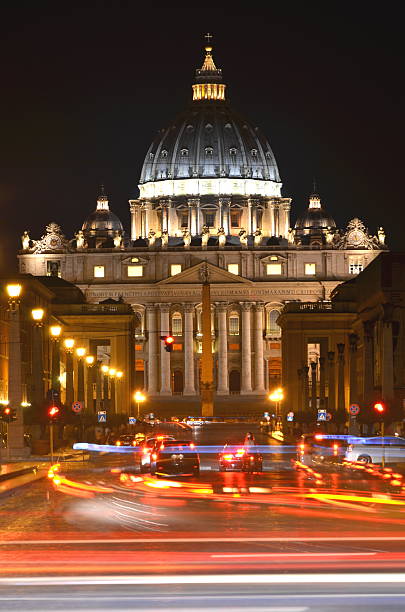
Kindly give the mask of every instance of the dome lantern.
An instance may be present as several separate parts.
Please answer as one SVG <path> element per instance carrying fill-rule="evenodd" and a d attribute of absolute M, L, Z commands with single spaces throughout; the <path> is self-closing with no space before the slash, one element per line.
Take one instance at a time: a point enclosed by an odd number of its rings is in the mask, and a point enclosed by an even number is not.
<path fill-rule="evenodd" d="M 222 83 L 222 70 L 216 68 L 212 55 L 212 50 L 213 48 L 209 42 L 212 37 L 209 33 L 206 36 L 208 43 L 205 47 L 206 55 L 201 69 L 196 69 L 196 83 L 192 85 L 193 93 L 193 101 L 204 100 L 216 100 L 225 101 L 225 89 L 226 85 Z"/>

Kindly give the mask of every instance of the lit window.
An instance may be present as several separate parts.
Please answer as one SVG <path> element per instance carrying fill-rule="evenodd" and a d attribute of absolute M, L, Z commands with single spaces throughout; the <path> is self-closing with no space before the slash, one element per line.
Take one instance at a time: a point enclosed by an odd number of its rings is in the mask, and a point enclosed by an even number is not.
<path fill-rule="evenodd" d="M 182 149 L 181 150 L 181 156 L 185 157 L 188 156 L 188 149 L 184 149 L 186 148 Z"/>
<path fill-rule="evenodd" d="M 182 269 L 182 265 L 180 264 L 171 264 L 170 267 L 170 276 L 173 276 L 178 274 L 181 273 Z"/>
<path fill-rule="evenodd" d="M 282 273 L 282 265 L 279 263 L 273 263 L 269 264 L 266 264 L 266 274 L 269 275 L 281 275 Z"/>
<path fill-rule="evenodd" d="M 314 263 L 305 263 L 305 275 L 315 275 L 316 273 L 316 264 Z"/>
<path fill-rule="evenodd" d="M 239 335 L 239 317 L 238 313 L 231 313 L 229 317 L 229 334 L 232 335 Z"/>
<path fill-rule="evenodd" d="M 258 153 L 256 149 L 252 149 L 251 152 L 252 157 L 257 157 L 257 153 Z"/>
<path fill-rule="evenodd" d="M 349 273 L 352 274 L 358 274 L 363 270 L 363 266 L 362 264 L 354 263 L 350 263 L 349 266 Z"/>
<path fill-rule="evenodd" d="M 239 265 L 240 264 L 235 263 L 231 264 L 228 264 L 227 268 L 230 273 L 237 275 L 239 275 Z"/>
<path fill-rule="evenodd" d="M 198 353 L 202 353 L 202 341 L 198 341 L 197 344 L 197 351 Z"/>
<path fill-rule="evenodd" d="M 182 228 L 186 228 L 188 227 L 189 215 L 188 210 L 182 210 L 179 212 L 180 220 L 180 227 Z"/>
<path fill-rule="evenodd" d="M 128 265 L 128 277 L 142 277 L 143 275 L 143 266 L 141 265 Z"/>
<path fill-rule="evenodd" d="M 104 278 L 105 274 L 105 267 L 100 265 L 98 266 L 94 266 L 94 277 L 97 278 Z"/>
<path fill-rule="evenodd" d="M 267 326 L 269 335 L 274 336 L 280 336 L 281 334 L 281 329 L 277 323 L 278 316 L 281 315 L 279 311 L 275 309 L 268 311 L 268 324 Z"/>
<path fill-rule="evenodd" d="M 182 334 L 182 317 L 180 313 L 177 312 L 172 314 L 172 332 L 173 336 L 181 336 Z"/>
<path fill-rule="evenodd" d="M 173 343 L 173 350 L 176 351 L 182 351 L 183 349 L 183 345 L 180 343 Z"/>

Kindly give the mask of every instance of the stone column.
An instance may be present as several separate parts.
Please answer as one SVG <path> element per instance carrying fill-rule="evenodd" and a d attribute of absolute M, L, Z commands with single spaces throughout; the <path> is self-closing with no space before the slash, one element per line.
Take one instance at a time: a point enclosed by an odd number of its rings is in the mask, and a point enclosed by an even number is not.
<path fill-rule="evenodd" d="M 249 202 L 251 209 L 251 220 L 249 229 L 248 234 L 253 234 L 256 232 L 257 228 L 257 212 L 259 201 L 256 199 L 250 199 Z"/>
<path fill-rule="evenodd" d="M 254 330 L 255 348 L 255 393 L 260 394 L 265 394 L 264 377 L 264 351 L 263 328 L 263 316 L 264 304 L 260 303 L 257 303 L 254 308 L 255 316 Z"/>
<path fill-rule="evenodd" d="M 310 365 L 311 369 L 311 409 L 313 410 L 317 410 L 317 386 L 316 375 L 317 363 L 312 361 Z"/>
<path fill-rule="evenodd" d="M 350 354 L 349 371 L 349 375 L 350 383 L 349 381 L 350 391 L 350 399 L 349 397 L 350 404 L 358 403 L 357 382 L 357 348 L 358 336 L 353 333 L 349 335 L 349 348 Z"/>
<path fill-rule="evenodd" d="M 331 413 L 336 410 L 336 404 L 335 371 L 335 352 L 330 350 L 327 354 L 328 360 L 328 409 Z"/>
<path fill-rule="evenodd" d="M 161 342 L 160 360 L 161 374 L 161 380 L 160 395 L 171 395 L 171 381 L 170 358 L 170 352 L 166 351 L 164 343 Z M 170 324 L 169 320 L 170 306 L 169 304 L 160 304 L 160 331 L 159 336 L 169 335 L 170 331 Z"/>
<path fill-rule="evenodd" d="M 303 394 L 304 396 L 303 389 L 303 368 L 298 368 L 300 369 L 297 369 L 298 382 L 297 389 L 298 392 L 297 397 L 297 411 L 300 411 L 299 412 L 303 410 Z"/>
<path fill-rule="evenodd" d="M 252 203 L 250 199 L 249 199 L 247 203 L 247 233 L 248 235 L 252 234 Z"/>
<path fill-rule="evenodd" d="M 251 366 L 251 308 L 252 304 L 249 302 L 241 302 L 242 316 L 242 357 L 241 364 L 242 362 L 241 375 L 241 393 L 244 394 L 252 393 Z"/>
<path fill-rule="evenodd" d="M 222 208 L 222 219 L 221 223 L 226 235 L 230 235 L 230 198 L 220 198 L 219 201 L 220 205 Z"/>
<path fill-rule="evenodd" d="M 158 334 L 156 324 L 156 307 L 153 303 L 146 306 L 147 329 L 148 339 L 148 392 L 150 395 L 157 394 L 158 390 L 158 363 L 157 350 Z"/>
<path fill-rule="evenodd" d="M 144 233 L 143 237 L 146 238 L 148 237 L 150 229 L 151 219 L 152 204 L 150 202 L 146 202 L 144 206 L 145 206 L 144 221 Z"/>
<path fill-rule="evenodd" d="M 194 352 L 193 329 L 193 317 L 195 309 L 194 304 L 184 304 L 184 386 L 183 395 L 195 395 L 196 393 L 195 389 L 194 368 Z"/>
<path fill-rule="evenodd" d="M 189 198 L 188 201 L 190 220 L 189 226 L 191 235 L 193 236 L 197 235 L 197 210 L 199 202 L 199 198 Z"/>
<path fill-rule="evenodd" d="M 228 356 L 228 346 L 227 323 L 227 303 L 223 302 L 216 303 L 216 310 L 218 318 L 218 374 L 217 395 L 225 395 L 229 394 Z"/>
<path fill-rule="evenodd" d="M 345 406 L 344 369 L 345 362 L 344 357 L 345 343 L 337 343 L 338 355 L 338 400 L 337 402 L 338 410 L 345 410 Z"/>
<path fill-rule="evenodd" d="M 384 317 L 381 323 L 382 325 L 382 381 L 382 398 L 388 403 L 394 399 L 394 373 L 393 350 L 392 318 L 393 310 L 392 304 L 383 304 L 384 313 Z"/>
<path fill-rule="evenodd" d="M 309 366 L 305 365 L 302 369 L 303 373 L 303 398 L 304 402 L 303 409 L 305 411 L 309 410 L 309 382 L 308 378 Z"/>
<path fill-rule="evenodd" d="M 168 232 L 168 205 L 166 201 L 161 201 L 162 221 L 162 225 L 161 229 L 162 233 L 164 231 Z"/>
<path fill-rule="evenodd" d="M 131 224 L 131 240 L 133 241 L 139 238 L 142 234 L 142 212 L 140 203 L 136 200 L 130 200 Z"/>

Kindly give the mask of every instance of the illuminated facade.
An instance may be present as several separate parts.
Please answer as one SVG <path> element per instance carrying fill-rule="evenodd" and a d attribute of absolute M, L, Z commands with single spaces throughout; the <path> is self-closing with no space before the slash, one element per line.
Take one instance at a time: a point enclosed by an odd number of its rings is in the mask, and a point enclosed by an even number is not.
<path fill-rule="evenodd" d="M 217 395 L 224 396 L 234 393 L 261 396 L 279 380 L 281 372 L 281 330 L 277 324 L 277 317 L 287 302 L 328 300 L 333 288 L 362 270 L 386 247 L 382 228 L 372 237 L 359 219 L 352 219 L 344 231 L 339 230 L 315 193 L 311 195 L 308 207 L 293 226 L 290 220 L 291 199 L 281 196 L 282 185 L 275 157 L 266 136 L 228 106 L 221 72 L 214 64 L 211 46 L 207 46 L 203 67 L 197 70 L 191 105 L 164 130 L 160 131 L 147 152 L 141 173 L 138 199 L 130 200 L 131 228 L 127 235 L 119 218 L 110 210 L 108 199 L 102 189 L 95 209 L 72 239 L 66 239 L 58 225 L 51 222 L 41 240 L 34 240 L 24 231 L 19 259 L 20 272 L 41 276 L 56 275 L 76 284 L 91 303 L 118 298 L 130 304 L 138 315 L 134 343 L 137 386 L 145 388 L 150 395 L 169 396 L 173 394 L 196 397 L 199 392 L 201 341 L 201 267 L 208 261 L 213 303 L 212 334 Z M 161 345 L 160 336 L 171 332 L 175 337 L 174 351 L 168 354 Z"/>

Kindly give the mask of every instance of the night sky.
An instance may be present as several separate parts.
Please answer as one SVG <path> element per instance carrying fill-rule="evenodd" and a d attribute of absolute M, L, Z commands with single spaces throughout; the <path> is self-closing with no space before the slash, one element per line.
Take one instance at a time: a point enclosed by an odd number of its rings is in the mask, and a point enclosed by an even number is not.
<path fill-rule="evenodd" d="M 403 107 L 402 22 L 393 2 L 385 5 L 384 11 L 372 9 L 370 3 L 323 3 L 322 10 L 307 3 L 248 3 L 240 10 L 237 3 L 100 2 L 19 2 L 0 11 L 1 94 L 0 99 L 0 202 L 1 208 L 0 263 L 4 271 L 14 264 L 21 233 L 28 228 L 32 238 L 40 238 L 48 222 L 57 221 L 70 239 L 95 206 L 99 183 L 104 182 L 111 206 L 130 233 L 128 199 L 135 197 L 143 159 L 155 134 L 190 103 L 194 72 L 203 62 L 203 33 L 213 33 L 214 61 L 223 71 L 228 101 L 254 125 L 259 125 L 270 141 L 284 183 L 282 195 L 292 197 L 292 221 L 306 206 L 314 175 L 324 204 L 341 228 L 358 215 L 373 234 L 383 224 L 390 248 L 403 249 Z"/>

